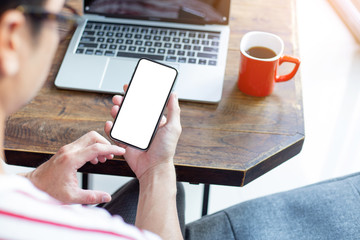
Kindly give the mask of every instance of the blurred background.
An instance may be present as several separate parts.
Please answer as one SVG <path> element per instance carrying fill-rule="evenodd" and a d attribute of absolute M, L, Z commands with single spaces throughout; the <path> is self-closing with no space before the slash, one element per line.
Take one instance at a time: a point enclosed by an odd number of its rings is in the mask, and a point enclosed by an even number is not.
<path fill-rule="evenodd" d="M 298 35 L 300 50 L 302 83 L 305 125 L 305 141 L 302 152 L 293 158 L 242 188 L 212 185 L 210 189 L 209 214 L 241 202 L 258 197 L 299 187 L 332 178 L 360 171 L 360 46 L 328 0 L 297 0 Z M 185 182 L 186 200 L 186 222 L 191 222 L 201 217 L 203 189 L 203 185 L 192 185 Z M 129 180 L 130 178 L 99 175 L 91 175 L 90 182 L 93 189 L 103 190 L 112 193 L 120 186 Z M 5 170 L 10 173 L 27 172 L 28 168 L 5 165 Z M 356 0 L 338 0 L 342 1 L 358 1 Z"/>

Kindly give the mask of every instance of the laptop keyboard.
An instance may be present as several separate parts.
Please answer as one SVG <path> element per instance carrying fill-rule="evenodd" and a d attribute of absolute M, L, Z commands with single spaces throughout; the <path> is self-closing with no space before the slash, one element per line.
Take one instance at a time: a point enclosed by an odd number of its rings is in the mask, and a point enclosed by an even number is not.
<path fill-rule="evenodd" d="M 143 26 L 108 23 L 88 21 L 76 50 L 76 54 L 81 54 L 101 56 L 140 58 L 144 57 L 160 61 L 216 66 L 217 64 L 220 36 L 220 32 L 194 31 L 190 30 Z"/>

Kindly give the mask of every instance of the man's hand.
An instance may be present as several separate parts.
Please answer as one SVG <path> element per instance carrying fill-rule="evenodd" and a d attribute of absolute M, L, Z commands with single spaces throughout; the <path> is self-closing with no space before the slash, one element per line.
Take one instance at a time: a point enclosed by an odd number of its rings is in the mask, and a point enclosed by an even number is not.
<path fill-rule="evenodd" d="M 154 232 L 164 239 L 183 239 L 180 228 L 176 205 L 176 177 L 174 164 L 173 160 L 177 144 L 182 130 L 180 122 L 180 109 L 178 100 L 175 94 L 171 94 L 167 107 L 167 118 L 163 117 L 157 132 L 148 151 L 143 151 L 130 147 L 123 146 L 126 148 L 125 159 L 139 180 L 140 188 L 138 207 L 135 225 L 140 228 Z M 113 101 L 114 105 L 111 110 L 112 117 L 115 118 L 123 99 L 121 96 L 114 96 Z M 105 132 L 109 135 L 113 123 L 109 121 L 105 125 Z M 127 85 L 123 88 L 126 92 Z"/>
<path fill-rule="evenodd" d="M 170 97 L 167 108 L 167 118 L 163 117 L 158 130 L 148 151 L 144 151 L 118 144 L 126 149 L 126 153 L 124 155 L 125 159 L 136 176 L 140 180 L 143 175 L 150 170 L 156 170 L 156 166 L 163 164 L 167 164 L 173 166 L 173 158 L 175 154 L 176 146 L 182 130 L 180 122 L 180 109 L 177 98 L 175 94 L 171 94 Z M 115 118 L 119 109 L 119 107 L 124 97 L 117 95 L 113 97 L 114 105 L 111 110 L 112 117 Z M 105 131 L 108 136 L 112 127 L 113 123 L 109 120 L 105 125 Z M 126 90 L 127 86 L 123 89 Z"/>
<path fill-rule="evenodd" d="M 41 165 L 36 169 L 34 171 L 24 175 L 29 178 L 36 187 L 46 192 L 53 197 L 67 204 L 96 204 L 110 201 L 111 197 L 108 193 L 90 190 L 83 190 L 79 188 L 77 177 L 77 170 L 82 167 L 85 163 L 89 162 L 96 164 L 99 162 L 103 163 L 108 159 L 112 159 L 116 155 L 122 155 L 125 153 L 125 149 L 115 145 L 113 145 L 97 132 L 93 131 L 86 134 L 74 142 L 63 147 L 49 160 Z"/>

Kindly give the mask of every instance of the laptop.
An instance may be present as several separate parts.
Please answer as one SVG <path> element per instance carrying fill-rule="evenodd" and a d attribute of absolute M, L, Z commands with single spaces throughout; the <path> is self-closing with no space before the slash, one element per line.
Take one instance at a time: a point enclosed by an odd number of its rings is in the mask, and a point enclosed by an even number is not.
<path fill-rule="evenodd" d="M 139 58 L 148 58 L 175 67 L 179 73 L 175 90 L 180 100 L 211 103 L 218 103 L 221 99 L 224 79 L 229 36 L 229 26 L 230 0 L 83 0 L 84 12 L 84 22 L 79 25 L 73 35 L 55 81 L 55 86 L 62 89 L 67 89 L 117 94 L 123 94 L 123 85 L 129 82 Z"/>

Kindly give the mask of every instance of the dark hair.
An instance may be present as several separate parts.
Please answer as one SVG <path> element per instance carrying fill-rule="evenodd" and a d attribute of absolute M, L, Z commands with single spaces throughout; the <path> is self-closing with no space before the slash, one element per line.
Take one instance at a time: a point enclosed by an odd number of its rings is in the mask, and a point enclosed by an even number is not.
<path fill-rule="evenodd" d="M 2 16 L 7 10 L 16 9 L 18 6 L 23 5 L 39 7 L 43 7 L 45 3 L 48 0 L 1 0 L 0 7 L 0 16 Z M 37 19 L 33 19 L 27 16 L 27 22 L 28 20 L 31 24 L 34 35 L 40 28 L 41 26 L 41 21 L 40 21 Z"/>

